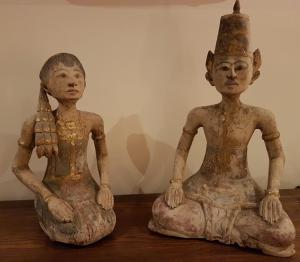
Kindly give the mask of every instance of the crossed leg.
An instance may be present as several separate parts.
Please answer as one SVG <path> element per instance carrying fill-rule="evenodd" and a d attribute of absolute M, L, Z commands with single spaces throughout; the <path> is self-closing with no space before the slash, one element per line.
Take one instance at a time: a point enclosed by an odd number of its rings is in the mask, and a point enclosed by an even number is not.
<path fill-rule="evenodd" d="M 233 227 L 230 233 L 230 243 L 236 243 L 241 246 L 245 246 L 259 249 L 263 252 L 269 255 L 284 257 L 292 256 L 295 252 L 293 242 L 295 238 L 295 229 L 288 215 L 284 212 L 282 217 L 277 223 L 272 225 L 262 219 L 259 215 L 257 209 L 242 209 L 235 219 Z M 186 198 L 181 205 L 174 209 L 168 207 L 162 194 L 154 203 L 152 209 L 153 217 L 148 226 L 150 230 L 166 235 L 187 238 L 208 238 L 205 227 L 207 223 L 206 219 L 202 206 L 199 202 L 192 200 Z M 226 239 L 218 238 L 213 239 L 226 243 Z M 219 228 L 222 227 L 222 219 Z"/>
<path fill-rule="evenodd" d="M 178 207 L 173 209 L 167 206 L 163 195 L 156 199 L 153 205 L 152 210 L 153 217 L 148 226 L 150 230 L 163 234 L 167 235 L 180 237 L 187 238 L 195 238 L 204 237 L 205 223 L 205 217 L 200 203 L 189 199 L 185 199 L 183 203 Z"/>
<path fill-rule="evenodd" d="M 246 209 L 241 211 L 237 217 L 234 225 L 233 234 L 237 240 L 236 242 L 240 245 L 245 246 L 261 249 L 265 253 L 270 255 L 284 257 L 288 257 L 294 255 L 295 251 L 293 242 L 295 238 L 295 229 L 293 224 L 287 214 L 284 211 L 280 220 L 274 224 L 270 224 L 264 220 L 258 213 L 258 209 Z"/>

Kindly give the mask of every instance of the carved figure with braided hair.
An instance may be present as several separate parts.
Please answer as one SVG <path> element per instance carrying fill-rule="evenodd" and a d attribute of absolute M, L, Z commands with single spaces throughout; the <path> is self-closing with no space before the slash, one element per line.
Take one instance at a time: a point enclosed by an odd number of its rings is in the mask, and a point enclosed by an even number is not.
<path fill-rule="evenodd" d="M 78 245 L 88 245 L 111 233 L 115 225 L 116 219 L 113 209 L 113 196 L 110 188 L 108 176 L 108 160 L 103 121 L 99 115 L 92 113 L 80 111 L 76 108 L 77 101 L 81 98 L 86 86 L 84 68 L 76 56 L 66 53 L 59 53 L 49 58 L 41 69 L 40 74 L 41 85 L 37 112 L 23 124 L 20 138 L 18 142 L 19 146 L 13 162 L 13 171 L 19 180 L 27 186 L 35 195 L 35 207 L 41 227 L 51 240 Z M 37 179 L 28 165 L 34 146 L 39 158 L 45 156 L 48 160 L 46 172 L 42 182 Z M 94 180 L 89 170 L 87 162 L 87 146 L 90 133 L 94 142 L 98 168 L 100 176 L 100 187 Z M 54 97 L 58 102 L 58 108 L 52 112 L 47 95 Z"/>

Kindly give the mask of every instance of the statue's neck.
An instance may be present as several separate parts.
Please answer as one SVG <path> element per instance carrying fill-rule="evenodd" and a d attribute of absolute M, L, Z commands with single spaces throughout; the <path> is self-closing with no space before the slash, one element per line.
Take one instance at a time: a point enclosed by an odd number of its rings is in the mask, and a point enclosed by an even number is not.
<path fill-rule="evenodd" d="M 62 101 L 64 102 L 59 102 L 59 104 L 57 110 L 57 114 L 65 119 L 72 118 L 73 118 L 77 111 L 76 104 L 77 101 Z"/>
<path fill-rule="evenodd" d="M 222 101 L 220 102 L 220 106 L 223 111 L 225 111 L 230 112 L 239 110 L 242 104 L 240 100 L 240 95 L 235 95 L 227 96 L 223 95 L 222 97 Z"/>

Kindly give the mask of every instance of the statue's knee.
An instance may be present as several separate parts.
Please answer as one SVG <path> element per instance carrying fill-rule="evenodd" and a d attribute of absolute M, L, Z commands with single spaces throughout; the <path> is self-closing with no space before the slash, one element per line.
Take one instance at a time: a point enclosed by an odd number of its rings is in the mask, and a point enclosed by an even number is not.
<path fill-rule="evenodd" d="M 167 212 L 169 208 L 166 203 L 164 199 L 163 195 L 159 197 L 154 201 L 152 208 L 152 213 L 154 217 L 156 216 L 160 216 L 160 214 Z"/>
<path fill-rule="evenodd" d="M 179 206 L 173 209 L 167 206 L 167 205 L 162 195 L 154 203 L 152 209 L 154 223 L 158 223 L 158 224 L 166 229 L 171 231 L 185 233 L 190 234 L 194 237 L 200 236 L 204 231 L 205 223 L 205 219 L 203 211 L 201 205 L 197 202 L 187 199 Z"/>
<path fill-rule="evenodd" d="M 275 225 L 271 227 L 272 228 L 268 231 L 271 233 L 271 242 L 272 242 L 277 246 L 283 246 L 281 247 L 290 246 L 294 242 L 296 234 L 294 225 L 293 224 L 288 216 L 285 216 L 284 218 Z"/>

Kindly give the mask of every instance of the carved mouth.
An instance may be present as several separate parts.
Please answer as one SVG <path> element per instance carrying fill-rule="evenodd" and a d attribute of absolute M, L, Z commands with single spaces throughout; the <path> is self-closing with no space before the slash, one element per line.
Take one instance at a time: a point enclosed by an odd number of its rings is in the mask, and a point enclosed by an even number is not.
<path fill-rule="evenodd" d="M 225 85 L 229 86 L 233 86 L 240 85 L 235 81 L 226 81 Z"/>
<path fill-rule="evenodd" d="M 79 91 L 75 89 L 70 89 L 65 91 L 68 93 L 73 94 L 77 94 Z"/>

